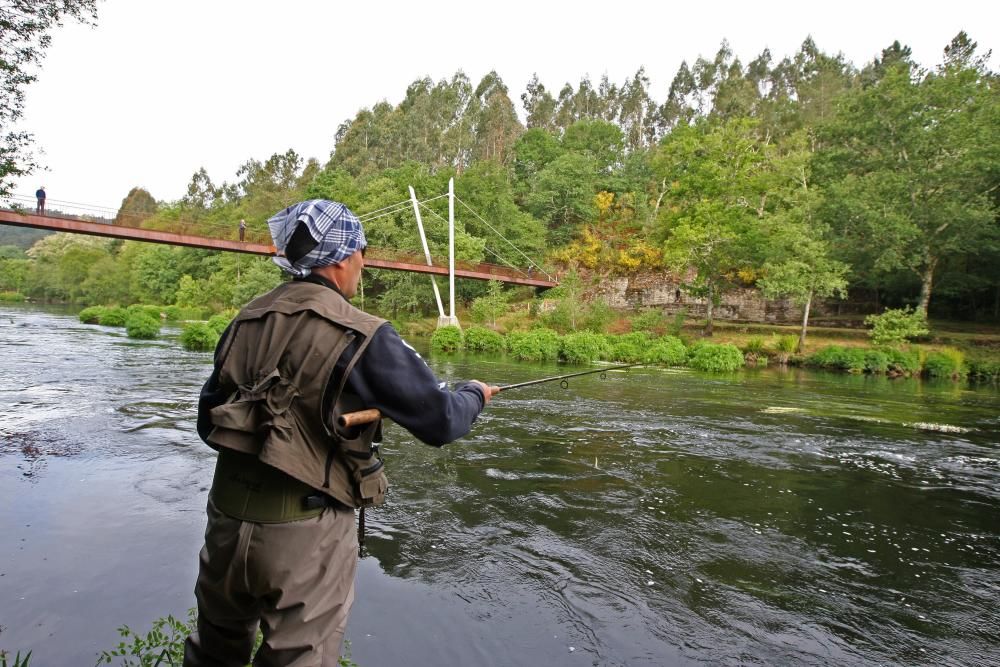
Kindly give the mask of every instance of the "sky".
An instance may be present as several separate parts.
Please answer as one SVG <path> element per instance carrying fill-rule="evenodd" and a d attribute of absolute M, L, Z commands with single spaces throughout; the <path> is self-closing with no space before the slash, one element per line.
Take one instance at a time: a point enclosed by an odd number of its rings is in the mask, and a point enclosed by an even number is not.
<path fill-rule="evenodd" d="M 14 192 L 30 195 L 43 184 L 52 205 L 60 201 L 117 208 L 132 186 L 144 187 L 159 201 L 180 199 L 193 173 L 203 166 L 215 183 L 234 182 L 240 164 L 293 149 L 304 157 L 328 161 L 338 125 L 381 100 L 399 103 L 411 81 L 428 75 L 436 81 L 463 70 L 474 84 L 491 69 L 499 72 L 523 118 L 519 97 L 534 72 L 552 93 L 588 74 L 596 84 L 604 74 L 620 85 L 645 65 L 653 99 L 662 104 L 681 61 L 713 56 L 724 38 L 744 64 L 768 47 L 776 60 L 794 53 L 809 34 L 825 52 L 840 52 L 856 65 L 864 65 L 896 39 L 911 47 L 916 61 L 928 67 L 939 63 L 943 47 L 963 28 L 984 50 L 1000 48 L 1000 3 L 958 0 L 948 2 L 853 0 L 834 2 L 684 2 L 619 0 L 562 2 L 507 0 L 489 3 L 428 0 L 420 2 L 285 0 L 280 3 L 251 0 L 100 0 L 96 28 L 69 23 L 55 31 L 37 81 L 27 89 L 23 127 L 35 134 L 35 149 L 46 169 L 21 180 Z"/>

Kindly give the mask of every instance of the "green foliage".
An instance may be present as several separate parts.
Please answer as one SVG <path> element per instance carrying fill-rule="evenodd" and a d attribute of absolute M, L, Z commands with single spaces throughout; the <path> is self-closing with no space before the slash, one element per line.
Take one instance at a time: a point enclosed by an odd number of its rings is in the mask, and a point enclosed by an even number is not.
<path fill-rule="evenodd" d="M 651 345 L 647 348 L 643 356 L 642 361 L 649 363 L 654 363 L 672 366 L 678 366 L 683 365 L 687 362 L 688 356 L 688 352 L 682 341 L 678 338 L 673 336 L 668 335 L 654 340 Z"/>
<path fill-rule="evenodd" d="M 204 319 L 205 311 L 203 308 L 193 307 L 184 307 L 177 305 L 172 305 L 164 308 L 163 310 L 167 320 L 172 322 L 198 320 Z"/>
<path fill-rule="evenodd" d="M 804 361 L 807 365 L 830 369 L 846 371 L 850 373 L 863 373 L 866 368 L 866 353 L 864 349 L 858 348 L 849 348 L 835 345 L 824 347 L 811 355 Z"/>
<path fill-rule="evenodd" d="M 982 357 L 970 357 L 967 362 L 970 377 L 977 380 L 984 381 L 996 381 L 1000 380 L 1000 359 L 996 358 Z"/>
<path fill-rule="evenodd" d="M 19 650 L 13 658 L 13 662 L 9 662 L 9 657 L 6 651 L 0 650 L 0 667 L 28 667 L 32 653 L 30 650 L 23 657 Z"/>
<path fill-rule="evenodd" d="M 436 352 L 452 353 L 460 351 L 463 347 L 463 334 L 461 328 L 454 326 L 445 326 L 437 329 L 431 337 L 431 349 Z"/>
<path fill-rule="evenodd" d="M 696 346 L 689 361 L 689 365 L 700 370 L 712 372 L 731 372 L 743 367 L 745 362 L 742 352 L 733 344 L 719 344 L 705 343 Z"/>
<path fill-rule="evenodd" d="M 607 303 L 600 299 L 596 299 L 589 304 L 585 311 L 582 326 L 585 330 L 597 333 L 602 333 L 608 325 L 613 321 L 616 316 L 615 311 Z"/>
<path fill-rule="evenodd" d="M 588 331 L 569 333 L 561 338 L 560 345 L 560 358 L 568 363 L 585 364 L 591 363 L 606 354 L 607 350 L 606 338 L 602 335 Z"/>
<path fill-rule="evenodd" d="M 206 323 L 200 322 L 191 322 L 184 326 L 180 335 L 179 339 L 184 349 L 191 351 L 213 351 L 218 343 L 221 335 Z"/>
<path fill-rule="evenodd" d="M 662 309 L 655 308 L 644 310 L 639 314 L 631 318 L 630 323 L 633 331 L 640 331 L 650 333 L 658 333 L 665 326 L 664 317 L 664 313 Z"/>
<path fill-rule="evenodd" d="M 235 315 L 231 310 L 230 312 L 213 315 L 207 322 L 208 326 L 221 336 L 221 335 L 229 325 Z"/>
<path fill-rule="evenodd" d="M 131 304 L 126 309 L 127 316 L 131 316 L 138 313 L 144 314 L 153 319 L 160 320 L 163 310 L 160 306 L 144 304 Z"/>
<path fill-rule="evenodd" d="M 931 377 L 958 379 L 964 377 L 969 373 L 965 363 L 965 354 L 959 350 L 952 348 L 943 348 L 928 353 L 924 365 L 924 371 Z"/>
<path fill-rule="evenodd" d="M 634 363 L 644 361 L 651 345 L 651 337 L 644 332 L 633 332 L 617 336 L 606 336 L 609 360 L 628 363 Z"/>
<path fill-rule="evenodd" d="M 502 335 L 493 330 L 482 327 L 471 327 L 464 331 L 464 345 L 467 350 L 477 352 L 491 352 L 489 353 L 502 352 L 504 349 L 504 340 Z"/>
<path fill-rule="evenodd" d="M 512 332 L 506 336 L 506 343 L 507 351 L 515 358 L 526 361 L 537 361 L 556 360 L 560 352 L 560 337 L 555 331 L 545 328 L 538 328 L 527 332 Z"/>
<path fill-rule="evenodd" d="M 106 326 L 112 326 L 121 327 L 125 325 L 128 314 L 125 308 L 117 307 L 109 307 L 97 317 L 99 324 Z"/>
<path fill-rule="evenodd" d="M 121 640 L 113 649 L 101 651 L 97 664 L 117 664 L 129 667 L 154 667 L 158 665 L 182 665 L 184 654 L 184 644 L 186 637 L 196 629 L 197 618 L 195 609 L 189 609 L 187 622 L 169 615 L 154 620 L 150 632 L 143 634 L 135 631 L 126 624 L 118 628 Z"/>
<path fill-rule="evenodd" d="M 870 337 L 874 344 L 892 346 L 904 343 L 913 338 L 929 334 L 925 314 L 907 307 L 900 309 L 888 309 L 880 315 L 870 315 L 865 318 L 865 324 L 871 327 Z"/>
<path fill-rule="evenodd" d="M 107 310 L 107 308 L 103 306 L 91 306 L 80 311 L 78 317 L 81 323 L 90 324 L 99 324 L 102 316 Z"/>
<path fill-rule="evenodd" d="M 687 315 L 687 308 L 682 308 L 677 312 L 675 313 L 670 324 L 667 328 L 667 334 L 672 336 L 679 337 L 681 336 Z"/>
<path fill-rule="evenodd" d="M 865 371 L 871 373 L 879 374 L 888 372 L 890 363 L 888 354 L 881 350 L 866 350 L 865 355 Z"/>
<path fill-rule="evenodd" d="M 887 373 L 894 375 L 904 375 L 908 376 L 918 374 L 922 371 L 923 366 L 920 353 L 916 351 L 906 351 L 896 348 L 883 348 L 881 351 L 886 354 L 888 361 L 888 366 Z"/>
<path fill-rule="evenodd" d="M 497 280 L 492 280 L 488 282 L 487 294 L 474 300 L 471 307 L 471 314 L 474 321 L 478 323 L 488 323 L 495 327 L 497 318 L 505 312 L 507 305 L 507 298 L 501 282 Z"/>
<path fill-rule="evenodd" d="M 125 324 L 127 334 L 130 338 L 145 339 L 154 339 L 158 335 L 160 328 L 160 318 L 154 318 L 143 312 L 137 312 L 127 316 Z"/>
<path fill-rule="evenodd" d="M 26 297 L 18 292 L 4 291 L 0 291 L 0 303 L 21 303 L 25 301 Z"/>

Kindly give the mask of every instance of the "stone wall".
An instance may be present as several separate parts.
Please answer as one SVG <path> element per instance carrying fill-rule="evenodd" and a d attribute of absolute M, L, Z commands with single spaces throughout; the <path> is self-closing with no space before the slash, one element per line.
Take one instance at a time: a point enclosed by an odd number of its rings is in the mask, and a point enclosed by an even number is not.
<path fill-rule="evenodd" d="M 686 293 L 678 280 L 667 273 L 642 273 L 629 276 L 602 277 L 596 287 L 588 290 L 588 296 L 602 298 L 614 309 L 639 310 L 645 308 L 661 308 L 670 315 L 684 309 L 690 317 L 704 317 L 706 310 L 706 299 L 694 297 Z M 714 317 L 721 320 L 758 322 L 793 323 L 801 321 L 802 309 L 787 299 L 775 301 L 764 299 L 759 290 L 747 288 L 739 288 L 726 293 L 714 311 Z"/>

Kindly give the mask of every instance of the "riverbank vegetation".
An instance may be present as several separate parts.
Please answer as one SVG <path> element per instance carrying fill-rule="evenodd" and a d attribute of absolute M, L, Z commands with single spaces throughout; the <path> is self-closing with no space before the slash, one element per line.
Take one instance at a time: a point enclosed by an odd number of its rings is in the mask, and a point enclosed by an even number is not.
<path fill-rule="evenodd" d="M 926 343 L 940 337 L 933 322 L 948 319 L 961 328 L 1000 321 L 1000 131 L 1000 94 L 987 56 L 964 31 L 946 45 L 940 63 L 923 68 L 898 41 L 860 67 L 806 39 L 796 53 L 780 59 L 767 51 L 745 64 L 724 43 L 713 56 L 683 63 L 658 101 L 643 67 L 623 83 L 586 79 L 551 91 L 535 76 L 520 95 L 523 115 L 518 116 L 514 94 L 494 71 L 474 85 L 462 72 L 439 82 L 416 79 L 398 104 L 379 102 L 339 125 L 329 161 L 306 160 L 293 151 L 245 161 L 232 182 L 216 183 L 203 168 L 195 172 L 182 199 L 164 203 L 138 187 L 124 197 L 116 221 L 152 229 L 237 238 L 239 219 L 248 220 L 248 241 L 267 241 L 266 217 L 294 201 L 315 197 L 337 199 L 364 216 L 406 199 L 411 184 L 423 198 L 443 192 L 453 177 L 459 199 L 456 250 L 459 260 L 524 265 L 528 256 L 562 283 L 541 301 L 528 291 L 466 280 L 456 284 L 459 310 L 491 329 L 526 330 L 536 322 L 564 334 L 572 331 L 681 333 L 669 320 L 685 315 L 646 309 L 627 329 L 620 326 L 624 315 L 600 299 L 600 286 L 613 278 L 642 273 L 668 274 L 698 306 L 702 334 L 726 337 L 729 326 L 715 317 L 724 296 L 741 288 L 757 289 L 770 298 L 789 298 L 801 308 L 797 347 L 779 354 L 804 357 L 824 346 L 823 338 L 807 344 L 806 334 L 817 300 L 844 300 L 854 322 L 890 307 L 897 325 L 910 324 L 909 339 Z M 0 293 L 14 298 L 124 307 L 143 302 L 201 312 L 199 319 L 236 308 L 283 280 L 268 258 L 55 233 L 21 246 L 0 238 Z M 366 271 L 358 305 L 400 322 L 430 316 L 434 308 L 426 276 L 381 270 Z M 421 247 L 410 209 L 381 212 L 364 223 L 372 248 L 416 251 Z M 445 256 L 447 203 L 441 199 L 424 204 L 424 220 L 432 255 Z M 187 335 L 204 347 L 210 338 L 203 330 Z M 900 345 L 902 341 L 878 340 L 877 345 Z M 474 345 L 497 345 L 484 336 Z"/>

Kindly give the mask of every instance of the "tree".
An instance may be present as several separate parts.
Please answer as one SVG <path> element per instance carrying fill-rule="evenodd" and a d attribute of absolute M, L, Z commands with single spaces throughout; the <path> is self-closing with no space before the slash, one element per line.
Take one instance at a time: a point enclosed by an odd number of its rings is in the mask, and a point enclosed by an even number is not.
<path fill-rule="evenodd" d="M 123 200 L 114 220 L 114 225 L 138 226 L 146 219 L 156 213 L 158 206 L 155 200 L 147 190 L 134 186 Z"/>
<path fill-rule="evenodd" d="M 23 114 L 25 88 L 35 81 L 45 51 L 51 43 L 51 32 L 68 18 L 89 24 L 96 19 L 96 0 L 0 0 L 0 22 L 2 38 L 0 42 L 0 195 L 10 194 L 14 178 L 30 174 L 38 166 L 30 151 L 33 135 L 15 128 Z"/>
<path fill-rule="evenodd" d="M 820 127 L 821 150 L 817 168 L 830 183 L 826 217 L 842 236 L 849 237 L 871 254 L 872 269 L 884 273 L 902 269 L 912 272 L 921 282 L 917 309 L 926 318 L 938 267 L 944 259 L 967 253 L 974 254 L 995 247 L 1000 240 L 996 222 L 997 165 L 1000 160 L 1000 145 L 996 140 L 998 104 L 994 78 L 986 71 L 987 56 L 975 57 L 975 44 L 962 32 L 949 45 L 944 62 L 932 73 L 921 72 L 905 57 L 889 63 L 879 80 L 846 96 L 835 118 Z"/>
<path fill-rule="evenodd" d="M 536 72 L 527 85 L 526 92 L 521 95 L 521 100 L 527 114 L 527 129 L 538 128 L 553 131 L 556 127 L 555 122 L 556 100 L 540 81 Z"/>
<path fill-rule="evenodd" d="M 766 181 L 760 176 L 767 171 L 771 147 L 756 136 L 754 123 L 746 118 L 719 124 L 701 120 L 692 126 L 678 127 L 664 139 L 653 160 L 655 172 L 670 186 L 668 205 L 660 210 L 659 233 L 663 241 L 663 261 L 666 266 L 685 278 L 684 282 L 687 292 L 706 299 L 706 320 L 703 335 L 712 336 L 714 307 L 719 303 L 723 294 L 736 286 L 739 270 L 756 264 L 761 231 L 759 221 L 766 211 Z"/>

